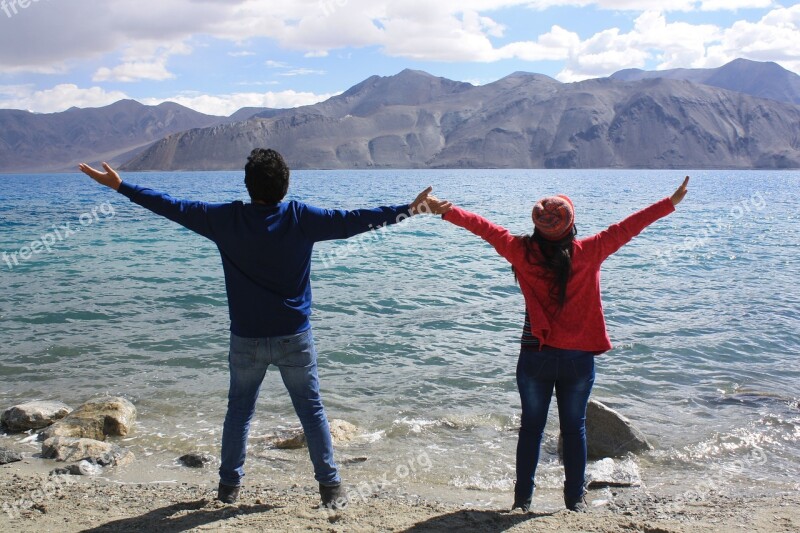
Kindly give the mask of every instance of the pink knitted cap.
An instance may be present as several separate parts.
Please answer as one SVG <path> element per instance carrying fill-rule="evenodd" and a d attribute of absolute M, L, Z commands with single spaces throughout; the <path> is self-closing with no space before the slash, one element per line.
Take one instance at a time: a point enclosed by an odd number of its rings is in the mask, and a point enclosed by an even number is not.
<path fill-rule="evenodd" d="M 549 240 L 557 241 L 566 237 L 572 229 L 574 224 L 574 207 L 572 201 L 564 194 L 540 199 L 533 207 L 532 215 L 533 223 L 543 237 Z"/>

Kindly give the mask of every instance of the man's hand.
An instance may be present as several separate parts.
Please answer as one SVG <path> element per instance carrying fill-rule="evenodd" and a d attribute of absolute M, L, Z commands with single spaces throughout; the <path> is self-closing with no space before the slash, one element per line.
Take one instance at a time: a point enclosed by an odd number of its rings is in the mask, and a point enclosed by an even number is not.
<path fill-rule="evenodd" d="M 423 214 L 431 214 L 440 215 L 449 211 L 453 207 L 451 202 L 440 200 L 431 194 L 433 188 L 429 186 L 417 196 L 410 206 L 410 211 L 412 215 Z"/>
<path fill-rule="evenodd" d="M 79 165 L 79 170 L 93 179 L 100 184 L 111 188 L 117 191 L 122 183 L 122 180 L 119 175 L 114 169 L 104 162 L 102 165 L 106 172 L 101 172 L 83 163 Z"/>
<path fill-rule="evenodd" d="M 675 192 L 670 198 L 672 202 L 673 206 L 677 206 L 683 199 L 687 193 L 687 188 L 689 181 L 689 176 L 686 176 L 682 184 Z"/>

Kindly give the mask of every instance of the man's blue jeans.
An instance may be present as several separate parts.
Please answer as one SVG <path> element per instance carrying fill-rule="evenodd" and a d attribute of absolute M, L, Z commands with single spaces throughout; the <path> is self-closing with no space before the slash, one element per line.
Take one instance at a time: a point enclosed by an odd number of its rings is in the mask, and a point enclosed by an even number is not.
<path fill-rule="evenodd" d="M 521 350 L 517 368 L 517 383 L 521 399 L 522 413 L 516 457 L 516 474 L 515 501 L 524 501 L 531 498 L 535 484 L 534 479 L 551 398 L 555 388 L 559 417 L 561 434 L 563 438 L 563 458 L 565 473 L 564 502 L 577 502 L 583 496 L 587 455 L 585 424 L 586 408 L 595 377 L 593 353 L 545 347 L 542 351 Z"/>
<path fill-rule="evenodd" d="M 288 336 L 264 338 L 244 338 L 231 334 L 229 355 L 230 383 L 227 412 L 223 428 L 220 475 L 221 484 L 239 486 L 244 475 L 247 439 L 261 385 L 270 364 L 277 366 L 304 431 L 316 479 L 322 485 L 335 485 L 341 482 L 334 459 L 329 425 L 320 396 L 317 369 L 317 357 L 311 329 L 301 333 Z"/>

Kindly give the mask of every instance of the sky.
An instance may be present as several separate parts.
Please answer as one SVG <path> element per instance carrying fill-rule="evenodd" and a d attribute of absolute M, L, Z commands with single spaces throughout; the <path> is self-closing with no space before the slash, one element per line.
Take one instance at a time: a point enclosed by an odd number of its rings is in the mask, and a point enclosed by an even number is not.
<path fill-rule="evenodd" d="M 737 58 L 774 62 L 800 74 L 800 2 L 763 0 L 200 0 L 0 0 L 0 109 L 21 109 L 39 113 L 60 112 L 72 107 L 100 107 L 128 97 L 152 106 L 170 100 L 207 114 L 228 116 L 242 107 L 288 108 L 319 102 L 344 91 L 372 75 L 390 76 L 408 68 L 478 85 L 493 82 L 518 70 L 545 74 L 565 83 L 606 76 L 623 69 L 715 68 Z"/>

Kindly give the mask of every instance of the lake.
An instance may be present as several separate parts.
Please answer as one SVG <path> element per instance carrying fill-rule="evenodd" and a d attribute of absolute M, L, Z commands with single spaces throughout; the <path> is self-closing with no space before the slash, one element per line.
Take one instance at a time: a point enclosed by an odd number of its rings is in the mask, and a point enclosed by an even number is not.
<path fill-rule="evenodd" d="M 636 458 L 648 489 L 683 491 L 709 480 L 730 490 L 800 491 L 800 365 L 800 290 L 797 285 L 800 259 L 799 172 L 693 171 L 689 194 L 675 213 L 653 225 L 607 261 L 603 269 L 604 306 L 614 350 L 598 358 L 594 397 L 625 414 L 648 436 L 656 449 Z M 173 458 L 195 449 L 217 455 L 227 396 L 228 313 L 220 259 L 214 244 L 149 212 L 83 176 L 75 175 L 0 175 L 0 378 L 0 409 L 32 399 L 60 399 L 73 407 L 96 395 L 123 395 L 135 403 L 140 414 L 135 432 L 124 442 L 141 458 L 152 457 L 166 469 L 175 469 Z M 519 408 L 514 374 L 525 305 L 508 264 L 480 239 L 436 217 L 417 217 L 387 230 L 316 246 L 312 277 L 315 304 L 313 318 L 323 394 L 329 417 L 347 420 L 360 427 L 364 435 L 340 453 L 370 459 L 343 469 L 345 480 L 378 478 L 426 454 L 425 468 L 409 468 L 403 480 L 434 492 L 475 491 L 476 500 L 510 503 Z M 531 232 L 530 208 L 538 197 L 564 192 L 574 200 L 579 237 L 590 235 L 673 192 L 686 172 L 599 170 L 413 170 L 405 171 L 294 171 L 288 198 L 324 207 L 349 209 L 410 202 L 426 185 L 434 185 L 434 193 L 522 234 Z M 270 451 L 259 437 L 298 423 L 276 370 L 264 382 L 252 431 L 248 472 L 314 482 L 306 451 Z M 125 174 L 123 179 L 185 198 L 212 201 L 246 200 L 242 172 Z M 556 457 L 557 417 L 551 411 L 537 485 L 560 496 L 562 470 Z"/>

